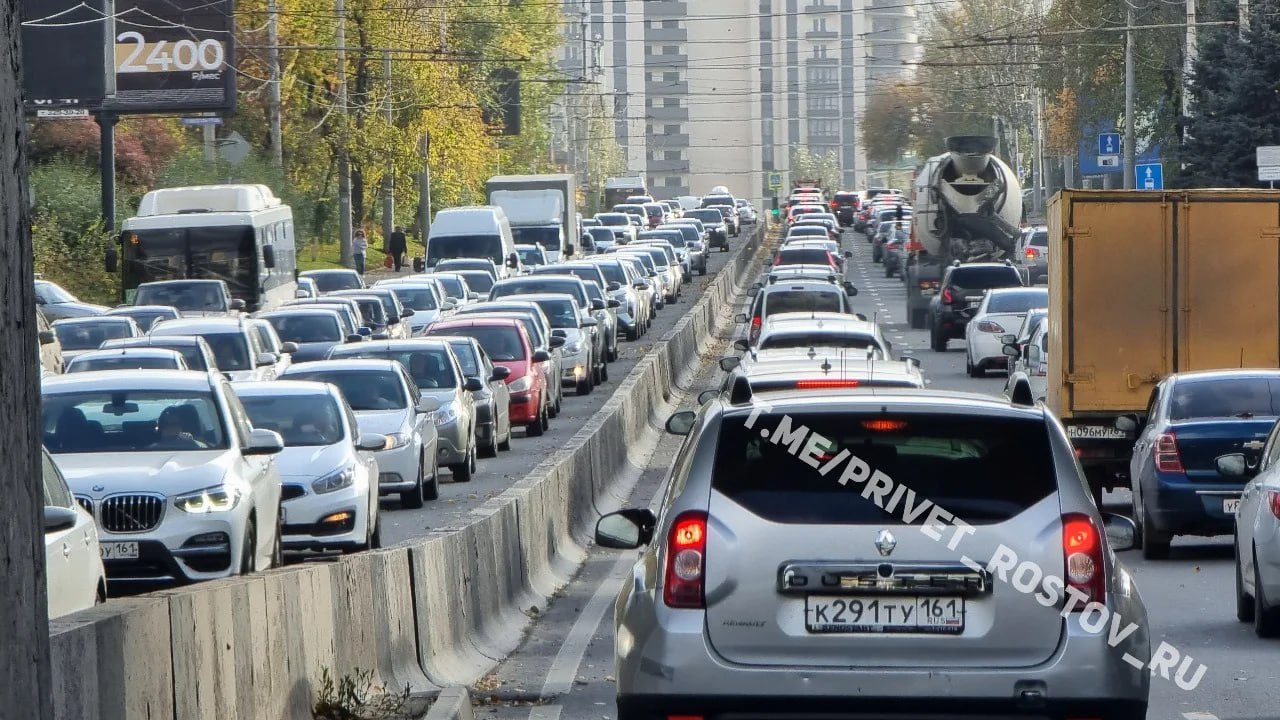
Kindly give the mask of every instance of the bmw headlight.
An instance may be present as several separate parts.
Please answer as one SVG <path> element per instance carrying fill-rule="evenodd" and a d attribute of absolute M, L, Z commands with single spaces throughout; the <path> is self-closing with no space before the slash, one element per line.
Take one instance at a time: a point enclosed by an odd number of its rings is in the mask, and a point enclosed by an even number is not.
<path fill-rule="evenodd" d="M 442 406 L 435 411 L 435 419 L 436 425 L 445 425 L 454 422 L 458 419 L 459 413 L 458 403 L 455 401 Z"/>
<path fill-rule="evenodd" d="M 386 436 L 388 439 L 388 449 L 397 449 L 407 446 L 411 440 L 411 435 L 407 433 L 391 433 Z"/>
<path fill-rule="evenodd" d="M 233 510 L 237 505 L 242 496 L 238 490 L 220 485 L 174 497 L 174 503 L 177 508 L 189 513 L 200 514 Z"/>
<path fill-rule="evenodd" d="M 516 393 L 529 391 L 532 388 L 533 380 L 532 376 L 527 375 L 510 383 L 509 390 Z"/>
<path fill-rule="evenodd" d="M 350 486 L 354 483 L 355 470 L 355 466 L 350 466 L 332 473 L 314 481 L 311 488 L 318 494 L 324 494 L 333 492 Z"/>

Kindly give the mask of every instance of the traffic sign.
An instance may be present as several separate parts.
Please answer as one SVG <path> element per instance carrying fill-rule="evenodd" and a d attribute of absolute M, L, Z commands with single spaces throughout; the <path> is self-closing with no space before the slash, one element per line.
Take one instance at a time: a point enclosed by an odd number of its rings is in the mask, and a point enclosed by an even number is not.
<path fill-rule="evenodd" d="M 1163 190 L 1162 163 L 1151 163 L 1149 164 L 1137 164 L 1135 168 L 1136 180 L 1135 187 L 1140 190 Z"/>
<path fill-rule="evenodd" d="M 1120 164 L 1120 155 L 1099 155 L 1097 158 L 1097 165 L 1101 168 L 1117 168 Z"/>
<path fill-rule="evenodd" d="M 1121 137 L 1119 133 L 1100 133 L 1098 136 L 1098 150 L 1097 154 L 1101 156 L 1108 156 L 1119 155 L 1121 151 Z"/>
<path fill-rule="evenodd" d="M 1258 169 L 1258 179 L 1261 181 L 1270 181 L 1268 182 L 1280 181 L 1280 166 L 1260 166 Z"/>
<path fill-rule="evenodd" d="M 1280 146 L 1258 146 L 1256 149 L 1256 162 L 1259 167 L 1280 167 Z"/>
<path fill-rule="evenodd" d="M 67 108 L 65 109 L 37 109 L 36 113 L 38 118 L 53 119 L 86 118 L 90 115 L 87 108 Z"/>
<path fill-rule="evenodd" d="M 222 124 L 222 119 L 218 117 L 198 116 L 200 117 L 185 117 L 181 118 L 181 124 L 188 126 L 219 125 Z"/>
<path fill-rule="evenodd" d="M 771 172 L 768 176 L 768 185 L 770 190 L 781 190 L 783 183 L 783 177 L 781 172 Z"/>

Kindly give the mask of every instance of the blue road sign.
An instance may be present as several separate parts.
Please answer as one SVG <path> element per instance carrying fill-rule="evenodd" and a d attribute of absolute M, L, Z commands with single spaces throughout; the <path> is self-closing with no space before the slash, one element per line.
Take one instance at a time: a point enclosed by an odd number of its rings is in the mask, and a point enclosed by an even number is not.
<path fill-rule="evenodd" d="M 185 117 L 181 118 L 181 124 L 187 126 L 222 125 L 222 118 L 218 117 Z"/>
<path fill-rule="evenodd" d="M 1139 190 L 1163 190 L 1162 163 L 1151 163 L 1149 164 L 1135 164 L 1135 188 Z"/>
<path fill-rule="evenodd" d="M 1098 155 L 1118 155 L 1122 153 L 1121 136 L 1119 133 L 1100 133 L 1098 136 Z"/>

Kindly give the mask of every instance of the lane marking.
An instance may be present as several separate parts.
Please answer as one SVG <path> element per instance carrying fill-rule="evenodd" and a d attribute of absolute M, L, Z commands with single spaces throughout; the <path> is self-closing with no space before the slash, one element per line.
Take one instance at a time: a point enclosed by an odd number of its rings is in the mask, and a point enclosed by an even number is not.
<path fill-rule="evenodd" d="M 536 706 L 530 709 L 530 720 L 559 720 L 562 710 L 562 706 L 558 705 L 549 705 L 545 706 Z"/>
<path fill-rule="evenodd" d="M 1203 712 L 1187 712 L 1182 714 L 1182 717 L 1186 720 L 1219 720 L 1217 716 L 1211 713 Z"/>

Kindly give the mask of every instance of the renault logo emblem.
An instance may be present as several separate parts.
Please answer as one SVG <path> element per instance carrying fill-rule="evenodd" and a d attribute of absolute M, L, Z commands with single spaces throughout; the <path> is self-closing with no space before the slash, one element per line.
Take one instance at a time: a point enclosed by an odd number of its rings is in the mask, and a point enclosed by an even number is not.
<path fill-rule="evenodd" d="M 889 556 L 893 551 L 896 546 L 896 539 L 892 533 L 887 530 L 881 530 L 878 534 L 875 541 L 875 545 L 881 556 Z"/>

